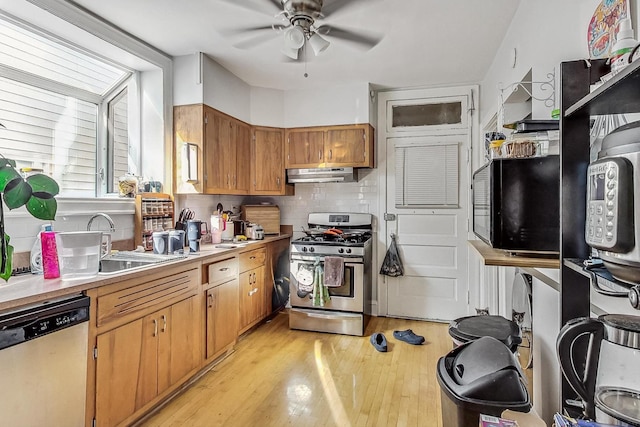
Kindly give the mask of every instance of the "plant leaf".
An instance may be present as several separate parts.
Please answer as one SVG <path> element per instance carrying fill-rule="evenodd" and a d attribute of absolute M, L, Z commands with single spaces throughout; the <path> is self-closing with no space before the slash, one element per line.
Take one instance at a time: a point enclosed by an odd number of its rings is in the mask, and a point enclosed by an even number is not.
<path fill-rule="evenodd" d="M 10 160 L 4 158 L 0 158 L 0 193 L 5 191 L 7 184 L 14 180 L 17 178 L 23 179 L 20 175 L 10 164 Z"/>
<path fill-rule="evenodd" d="M 38 197 L 47 198 L 39 193 L 48 193 L 51 197 L 52 197 L 58 194 L 60 189 L 56 181 L 52 178 L 47 175 L 41 174 L 34 174 L 34 175 L 27 177 L 26 180 L 30 185 L 32 189 L 33 193 L 38 193 Z"/>
<path fill-rule="evenodd" d="M 57 210 L 57 202 L 55 198 L 51 197 L 39 197 L 37 196 L 43 193 L 34 193 L 28 200 L 26 204 L 27 209 L 35 218 L 43 220 L 54 220 Z M 48 192 L 43 195 L 48 196 Z"/>
<path fill-rule="evenodd" d="M 0 277 L 6 281 L 8 281 L 11 276 L 12 270 L 12 265 L 13 247 L 9 243 L 10 238 L 5 232 L 5 242 L 6 254 L 1 254 L 2 257 L 7 256 L 4 264 L 5 266 L 4 270 L 0 271 Z"/>
<path fill-rule="evenodd" d="M 11 210 L 20 207 L 27 203 L 27 202 L 32 195 L 32 188 L 22 177 L 11 180 L 6 186 L 4 192 L 4 200 L 7 206 Z"/>

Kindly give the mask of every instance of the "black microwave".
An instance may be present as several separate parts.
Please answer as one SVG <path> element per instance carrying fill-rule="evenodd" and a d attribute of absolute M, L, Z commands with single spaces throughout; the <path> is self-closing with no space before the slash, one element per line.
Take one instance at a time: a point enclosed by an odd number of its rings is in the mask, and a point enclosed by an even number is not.
<path fill-rule="evenodd" d="M 473 195 L 473 232 L 482 240 L 494 248 L 516 253 L 558 253 L 560 229 L 559 216 L 560 169 L 559 156 L 552 155 L 543 157 L 493 159 L 474 173 L 472 185 Z"/>

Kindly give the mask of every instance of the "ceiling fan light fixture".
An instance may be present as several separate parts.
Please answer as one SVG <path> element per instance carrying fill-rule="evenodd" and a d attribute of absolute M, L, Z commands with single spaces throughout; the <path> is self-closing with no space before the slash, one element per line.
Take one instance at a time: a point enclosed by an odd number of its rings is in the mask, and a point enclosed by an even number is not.
<path fill-rule="evenodd" d="M 283 46 L 281 51 L 282 51 L 283 54 L 290 58 L 294 60 L 296 60 L 298 59 L 298 55 L 299 49 L 295 48 L 293 49 L 286 47 L 288 46 Z"/>
<path fill-rule="evenodd" d="M 305 40 L 305 35 L 303 29 L 297 26 L 292 26 L 284 32 L 284 44 L 285 48 L 290 49 L 297 49 L 301 48 L 304 44 Z"/>
<path fill-rule="evenodd" d="M 309 43 L 313 50 L 315 55 L 317 56 L 328 48 L 331 43 L 317 33 L 313 33 L 309 39 Z"/>

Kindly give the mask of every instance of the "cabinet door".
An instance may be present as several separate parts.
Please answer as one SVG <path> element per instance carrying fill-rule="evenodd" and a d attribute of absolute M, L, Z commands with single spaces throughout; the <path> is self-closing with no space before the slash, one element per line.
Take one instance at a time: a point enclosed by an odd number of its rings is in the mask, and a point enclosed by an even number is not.
<path fill-rule="evenodd" d="M 292 129 L 287 130 L 286 141 L 286 157 L 286 168 L 310 168 L 317 167 L 324 162 L 324 131 L 320 130 L 313 130 Z"/>
<path fill-rule="evenodd" d="M 193 370 L 199 367 L 201 359 L 200 326 L 200 308 L 195 296 L 174 304 L 157 314 L 159 331 L 158 358 L 158 394 L 178 382 Z"/>
<path fill-rule="evenodd" d="M 198 105 L 174 106 L 174 169 L 175 189 L 177 193 L 202 193 L 204 180 L 203 155 L 205 149 L 204 122 L 204 105 Z M 186 152 L 184 151 L 186 143 L 192 144 L 196 146 L 196 158 L 192 160 L 197 161 L 197 172 L 194 178 L 196 182 L 188 182 L 184 180 L 187 174 Z"/>
<path fill-rule="evenodd" d="M 237 121 L 236 126 L 235 144 L 236 164 L 235 178 L 234 182 L 235 186 L 236 194 L 248 194 L 250 189 L 251 169 L 251 127 L 243 122 Z"/>
<path fill-rule="evenodd" d="M 256 268 L 240 274 L 240 325 L 239 332 L 242 333 L 258 321 L 261 317 L 263 306 L 264 266 Z"/>
<path fill-rule="evenodd" d="M 252 179 L 253 183 L 252 194 L 285 194 L 284 143 L 283 145 L 284 134 L 282 129 L 272 128 L 254 128 L 254 135 L 252 149 L 253 174 Z"/>
<path fill-rule="evenodd" d="M 232 150 L 232 134 L 236 131 L 231 118 L 215 111 L 209 107 L 205 107 L 205 118 L 204 177 L 204 192 L 211 194 L 221 193 L 223 194 L 228 193 L 232 185 L 232 174 L 235 173 L 235 164 L 236 160 L 235 149 Z"/>
<path fill-rule="evenodd" d="M 368 149 L 367 144 L 367 132 L 366 127 L 362 126 L 352 127 L 329 128 L 326 133 L 324 148 L 324 157 L 327 165 L 337 165 L 358 167 L 359 166 L 367 166 Z"/>
<path fill-rule="evenodd" d="M 238 332 L 239 303 L 238 296 L 238 279 L 224 283 L 207 291 L 207 339 L 206 358 L 216 357 L 220 351 L 231 345 L 235 342 Z"/>
<path fill-rule="evenodd" d="M 156 396 L 157 388 L 156 378 L 157 368 L 157 342 L 154 332 L 152 316 L 148 316 L 97 336 L 97 343 L 98 355 L 96 362 L 96 421 L 98 426 L 112 426 L 118 424 L 133 414 L 139 408 Z"/>

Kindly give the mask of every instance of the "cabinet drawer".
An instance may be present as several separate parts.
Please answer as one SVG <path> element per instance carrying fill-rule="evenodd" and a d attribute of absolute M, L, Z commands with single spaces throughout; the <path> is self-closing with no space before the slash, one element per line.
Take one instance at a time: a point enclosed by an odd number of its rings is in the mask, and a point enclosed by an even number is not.
<path fill-rule="evenodd" d="M 217 262 L 212 264 L 208 266 L 208 282 L 210 286 L 217 283 L 222 283 L 232 279 L 236 278 L 238 273 L 238 262 L 236 258 L 232 258 L 227 260 Z"/>
<path fill-rule="evenodd" d="M 97 304 L 97 327 L 102 326 L 111 321 L 127 317 L 136 313 L 140 317 L 153 310 L 167 306 L 184 299 L 197 294 L 199 283 L 199 269 L 193 269 L 158 279 L 139 283 L 118 291 L 98 297 Z"/>
<path fill-rule="evenodd" d="M 266 257 L 266 248 L 260 248 L 247 252 L 239 254 L 240 268 L 240 272 L 242 272 L 264 265 Z"/>

